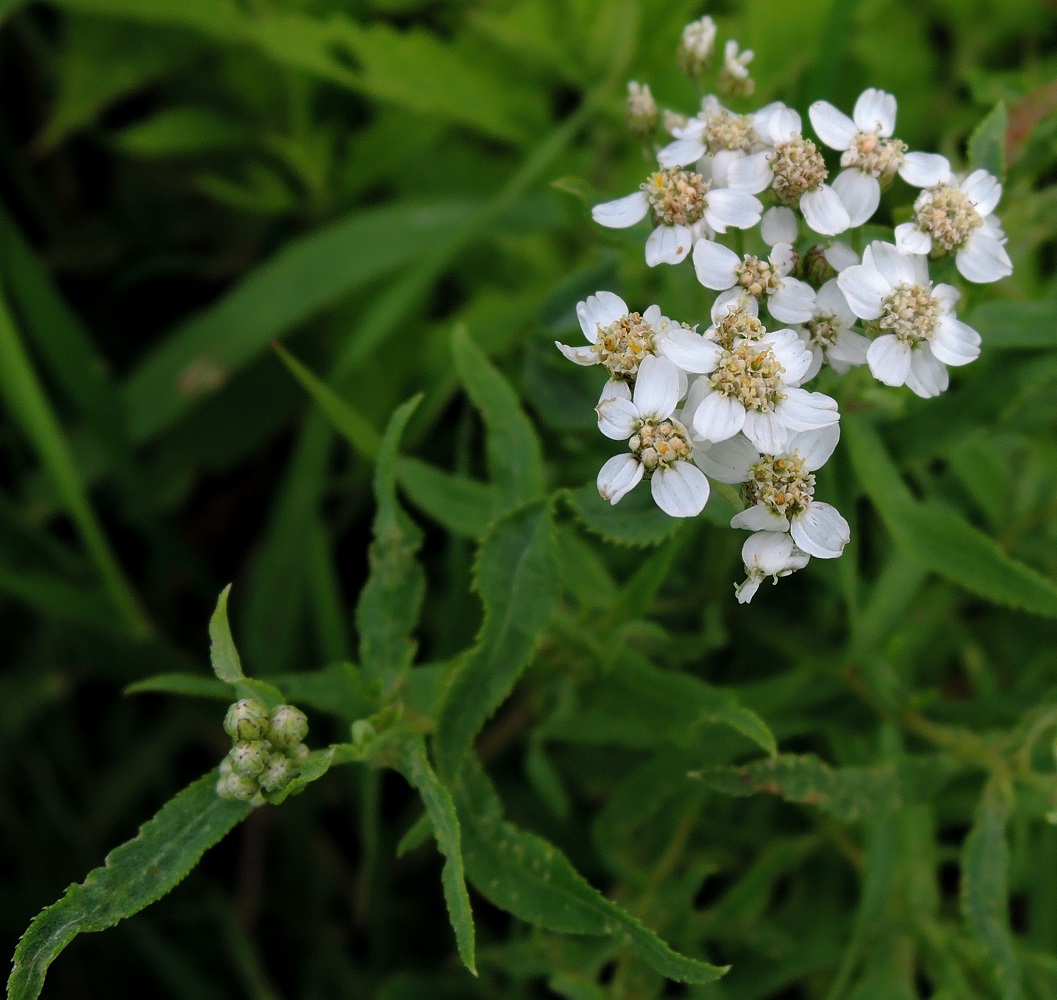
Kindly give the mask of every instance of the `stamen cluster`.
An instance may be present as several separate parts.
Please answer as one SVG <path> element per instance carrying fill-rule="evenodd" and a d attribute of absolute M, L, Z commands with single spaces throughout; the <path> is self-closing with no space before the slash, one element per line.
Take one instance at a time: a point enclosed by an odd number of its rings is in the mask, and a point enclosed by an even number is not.
<path fill-rule="evenodd" d="M 702 218 L 706 203 L 706 196 L 710 185 L 699 173 L 683 170 L 670 170 L 662 169 L 650 175 L 642 185 L 657 225 L 691 225 Z"/>

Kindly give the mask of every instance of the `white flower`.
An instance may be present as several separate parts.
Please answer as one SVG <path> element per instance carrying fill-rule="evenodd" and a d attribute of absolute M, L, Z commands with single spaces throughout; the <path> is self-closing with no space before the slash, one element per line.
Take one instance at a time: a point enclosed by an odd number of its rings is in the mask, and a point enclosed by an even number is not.
<path fill-rule="evenodd" d="M 589 344 L 581 347 L 571 347 L 556 341 L 556 346 L 568 359 L 581 366 L 603 365 L 614 379 L 634 380 L 643 357 L 655 354 L 669 357 L 685 372 L 703 372 L 714 359 L 712 351 L 706 346 L 702 336 L 662 315 L 659 306 L 651 305 L 644 313 L 630 312 L 623 299 L 610 291 L 600 291 L 577 304 L 576 312 L 583 332 Z"/>
<path fill-rule="evenodd" d="M 728 176 L 730 187 L 756 194 L 770 188 L 780 204 L 792 208 L 799 208 L 811 229 L 824 235 L 835 235 L 849 228 L 851 221 L 847 210 L 837 193 L 826 182 L 828 172 L 821 154 L 813 142 L 802 136 L 802 122 L 799 114 L 783 105 L 770 105 L 755 114 L 756 131 L 771 148 L 747 156 L 730 165 Z"/>
<path fill-rule="evenodd" d="M 938 182 L 920 193 L 914 204 L 915 219 L 895 228 L 896 244 L 902 253 L 942 256 L 955 252 L 957 270 L 968 280 L 977 283 L 992 282 L 1012 274 L 1012 264 L 1005 248 L 1006 238 L 999 222 L 992 214 L 1001 197 L 1002 185 L 984 170 L 977 170 L 961 181 L 954 178 L 945 160 L 943 175 Z"/>
<path fill-rule="evenodd" d="M 878 89 L 867 89 L 858 97 L 851 119 L 826 101 L 816 101 L 810 107 L 809 114 L 813 127 L 825 145 L 842 152 L 841 164 L 844 169 L 833 182 L 833 187 L 848 210 L 852 227 L 860 226 L 870 218 L 878 207 L 882 186 L 887 187 L 896 171 L 910 185 L 927 188 L 938 183 L 950 172 L 948 163 L 941 155 L 907 151 L 906 143 L 892 138 L 896 117 L 896 100 L 894 96 Z"/>
<path fill-rule="evenodd" d="M 744 191 L 716 189 L 699 173 L 685 170 L 663 169 L 651 174 L 637 192 L 622 198 L 595 206 L 592 211 L 593 220 L 609 228 L 628 228 L 651 214 L 654 228 L 646 243 L 646 263 L 652 267 L 660 263 L 677 264 L 685 258 L 699 239 L 709 239 L 717 232 L 725 232 L 728 227 L 744 229 L 759 223 L 762 207 L 758 199 Z"/>
<path fill-rule="evenodd" d="M 717 29 L 712 17 L 704 16 L 698 20 L 690 23 L 684 27 L 677 53 L 677 63 L 690 77 L 700 77 L 710 68 L 714 52 Z"/>
<path fill-rule="evenodd" d="M 851 330 L 856 318 L 839 287 L 836 278 L 823 283 L 816 294 L 813 315 L 801 328 L 801 336 L 813 356 L 813 362 L 806 375 L 804 381 L 811 379 L 819 372 L 824 359 L 838 374 L 844 374 L 851 366 L 865 363 L 870 342 L 867 338 Z"/>
<path fill-rule="evenodd" d="M 743 545 L 742 556 L 747 579 L 735 588 L 738 603 L 749 603 L 766 577 L 771 576 L 776 584 L 779 577 L 787 576 L 807 565 L 811 557 L 796 547 L 789 534 L 766 531 L 759 531 L 750 536 Z"/>
<path fill-rule="evenodd" d="M 696 436 L 705 441 L 720 442 L 741 432 L 761 451 L 769 453 L 781 452 L 791 433 L 828 426 L 840 420 L 836 402 L 828 396 L 803 390 L 798 386 L 811 365 L 812 356 L 792 329 L 781 329 L 716 344 L 716 363 L 709 372 L 691 384 L 684 410 L 684 419 L 691 423 Z M 744 324 L 753 318 L 735 309 L 728 315 Z"/>
<path fill-rule="evenodd" d="M 626 118 L 629 130 L 636 139 L 645 140 L 653 136 L 660 120 L 660 111 L 648 85 L 630 81 L 628 85 L 628 95 L 626 101 Z"/>
<path fill-rule="evenodd" d="M 597 484 L 600 495 L 614 505 L 646 476 L 650 478 L 653 498 L 662 511 L 674 517 L 693 517 L 700 513 L 707 502 L 710 490 L 707 478 L 693 462 L 693 449 L 687 429 L 672 417 L 679 399 L 679 371 L 669 359 L 650 355 L 641 362 L 633 393 L 602 398 L 597 408 L 600 431 L 613 440 L 628 439 L 630 454 L 616 455 L 604 464 L 598 475 Z"/>
<path fill-rule="evenodd" d="M 725 44 L 723 65 L 720 70 L 717 81 L 717 87 L 725 96 L 746 97 L 754 93 L 755 85 L 749 74 L 748 65 L 754 57 L 754 51 L 746 49 L 740 53 L 738 43 L 734 40 L 728 40 Z"/>
<path fill-rule="evenodd" d="M 663 167 L 685 166 L 696 163 L 706 157 L 722 153 L 733 154 L 736 159 L 759 147 L 759 139 L 752 116 L 737 114 L 723 107 L 715 96 L 709 95 L 702 100 L 701 111 L 684 125 L 673 129 L 674 141 L 659 151 L 658 160 Z M 724 186 L 717 181 L 716 186 Z"/>
<path fill-rule="evenodd" d="M 715 479 L 726 482 L 743 482 L 749 506 L 731 519 L 731 527 L 753 531 L 788 532 L 800 550 L 819 558 L 837 558 L 850 538 L 850 529 L 846 521 L 833 506 L 814 500 L 815 477 L 813 473 L 828 461 L 839 439 L 839 426 L 834 425 L 793 435 L 780 451 L 761 454 L 742 436 L 709 446 L 698 446 L 695 457 L 699 466 Z"/>
<path fill-rule="evenodd" d="M 975 359 L 980 353 L 980 338 L 976 331 L 957 319 L 953 310 L 961 294 L 953 286 L 942 284 L 933 286 L 928 276 L 926 259 L 922 256 L 901 254 L 892 244 L 875 241 L 864 251 L 863 264 L 847 268 L 836 279 L 853 312 L 882 333 L 868 346 L 867 361 L 874 376 L 887 385 L 896 386 L 905 384 L 920 397 L 936 396 L 946 389 L 949 382 L 948 365 L 964 365 Z"/>
<path fill-rule="evenodd" d="M 693 260 L 698 280 L 706 287 L 719 291 L 736 288 L 746 296 L 766 301 L 769 311 L 779 321 L 789 323 L 802 323 L 810 319 L 814 309 L 815 293 L 806 283 L 789 276 L 796 263 L 795 253 L 789 243 L 777 243 L 766 262 L 751 254 L 741 258 L 732 250 L 715 242 L 701 241 L 694 247 Z"/>

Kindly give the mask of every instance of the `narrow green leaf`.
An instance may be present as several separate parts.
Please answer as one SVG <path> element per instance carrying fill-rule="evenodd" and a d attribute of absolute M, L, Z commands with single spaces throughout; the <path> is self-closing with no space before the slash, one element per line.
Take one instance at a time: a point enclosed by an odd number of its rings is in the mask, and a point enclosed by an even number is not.
<path fill-rule="evenodd" d="M 974 309 L 966 322 L 981 335 L 985 348 L 1010 349 L 1051 349 L 1057 347 L 1057 305 L 1054 301 L 1022 302 L 995 301 L 984 303 Z"/>
<path fill-rule="evenodd" d="M 992 778 L 985 788 L 978 806 L 973 826 L 964 843 L 962 859 L 961 909 L 967 926 L 984 944 L 993 966 L 1003 1000 L 1019 1000 L 1023 996 L 1021 980 L 1008 913 L 1008 883 L 1009 849 L 1006 830 L 1011 810 L 1012 791 L 999 778 Z"/>
<path fill-rule="evenodd" d="M 875 428 L 853 415 L 844 420 L 844 435 L 856 473 L 896 544 L 925 568 L 992 602 L 1050 617 L 1057 617 L 1057 586 L 1032 568 L 1010 557 L 992 540 L 948 509 L 936 503 L 918 503 L 908 491 Z"/>
<path fill-rule="evenodd" d="M 331 388 L 276 342 L 272 346 L 288 369 L 312 397 L 333 426 L 358 453 L 367 460 L 373 461 L 377 456 L 380 445 L 380 437 L 372 425 L 334 392 Z"/>
<path fill-rule="evenodd" d="M 498 504 L 498 491 L 494 485 L 443 471 L 423 461 L 412 458 L 400 458 L 397 463 L 397 473 L 400 485 L 412 503 L 434 520 L 454 533 L 465 537 L 480 538 L 494 520 Z"/>
<path fill-rule="evenodd" d="M 34 920 L 18 944 L 8 985 L 8 1000 L 33 1000 L 40 994 L 48 967 L 77 934 L 107 929 L 166 895 L 193 869 L 204 852 L 219 841 L 248 814 L 250 807 L 245 803 L 222 799 L 215 794 L 216 772 L 212 771 L 187 787 L 167 803 L 152 819 L 142 826 L 137 836 L 108 854 L 103 867 L 91 871 L 83 883 L 71 886 L 60 900 L 43 910 Z"/>
<path fill-rule="evenodd" d="M 214 678 L 204 677 L 190 673 L 171 672 L 155 675 L 129 684 L 124 690 L 124 694 L 164 693 L 211 699 L 230 702 L 231 698 L 230 687 Z"/>
<path fill-rule="evenodd" d="M 124 152 L 143 157 L 166 157 L 192 155 L 228 149 L 245 144 L 253 139 L 253 133 L 241 124 L 206 107 L 185 106 L 165 108 L 149 118 L 126 127 L 114 136 L 113 140 Z"/>
<path fill-rule="evenodd" d="M 499 372 L 469 338 L 464 328 L 457 328 L 452 336 L 456 369 L 472 401 L 481 413 L 487 432 L 487 456 L 490 479 L 498 491 L 499 514 L 538 499 L 542 495 L 544 481 L 542 457 L 539 442 L 532 424 L 522 410 L 517 395 Z"/>
<path fill-rule="evenodd" d="M 970 137 L 968 148 L 969 164 L 974 169 L 984 169 L 1000 180 L 1004 180 L 1006 171 L 1006 161 L 1005 142 L 1008 123 L 1008 115 L 1004 102 L 999 102 L 981 122 Z"/>
<path fill-rule="evenodd" d="M 592 483 L 565 494 L 576 517 L 587 530 L 610 542 L 635 546 L 650 546 L 659 544 L 672 536 L 678 527 L 678 520 L 663 513 L 656 505 L 648 489 L 642 484 L 614 505 L 602 499 L 595 484 Z"/>
<path fill-rule="evenodd" d="M 394 752 L 395 765 L 422 797 L 439 850 L 445 859 L 442 874 L 443 890 L 451 924 L 455 932 L 459 954 L 465 966 L 475 975 L 475 934 L 471 906 L 465 883 L 460 828 L 452 796 L 440 781 L 430 765 L 423 737 L 416 735 L 406 739 Z"/>
<path fill-rule="evenodd" d="M 410 636 L 418 620 L 425 589 L 425 576 L 416 556 L 422 541 L 422 532 L 400 507 L 396 495 L 396 467 L 398 447 L 404 428 L 422 398 L 418 395 L 397 409 L 391 418 L 380 447 L 375 473 L 374 488 L 377 510 L 368 556 L 370 572 L 356 608 L 356 622 L 360 637 L 360 663 L 367 682 L 381 682 L 387 692 L 401 679 L 413 662 L 417 644 Z"/>
<path fill-rule="evenodd" d="M 521 830 L 504 820 L 501 805 L 489 780 L 476 762 L 467 761 L 454 792 L 462 828 L 467 876 L 481 893 L 495 905 L 536 926 L 563 933 L 610 936 L 627 946 L 638 958 L 669 979 L 690 983 L 709 983 L 724 975 L 725 969 L 679 954 L 631 915 L 594 889 L 575 869 L 562 852 L 540 836 Z"/>
<path fill-rule="evenodd" d="M 474 566 L 474 585 L 485 607 L 485 617 L 476 645 L 456 670 L 441 710 L 436 736 L 438 764 L 443 774 L 454 775 L 462 757 L 483 725 L 507 697 L 532 656 L 559 593 L 558 566 L 554 531 L 548 504 L 540 502 L 510 514 L 498 522 L 482 544 Z"/>
<path fill-rule="evenodd" d="M 210 655 L 214 672 L 218 679 L 235 687 L 241 697 L 253 697 L 271 709 L 284 701 L 282 693 L 271 684 L 248 678 L 244 673 L 241 662 L 230 628 L 227 611 L 228 598 L 231 588 L 230 584 L 223 589 L 209 623 Z"/>
<path fill-rule="evenodd" d="M 424 812 L 412 826 L 407 830 L 398 843 L 396 850 L 396 856 L 400 858 L 424 845 L 433 834 L 433 828 L 428 812 Z"/>

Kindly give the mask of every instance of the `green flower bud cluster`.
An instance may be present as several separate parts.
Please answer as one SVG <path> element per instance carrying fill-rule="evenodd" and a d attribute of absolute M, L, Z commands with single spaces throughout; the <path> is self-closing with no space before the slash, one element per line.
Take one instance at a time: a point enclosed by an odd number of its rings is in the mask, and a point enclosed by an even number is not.
<path fill-rule="evenodd" d="M 265 802 L 264 793 L 279 792 L 298 774 L 310 751 L 303 742 L 308 732 L 307 717 L 292 705 L 280 705 L 270 713 L 263 705 L 251 699 L 243 699 L 229 706 L 224 722 L 224 729 L 233 741 L 232 748 L 221 764 L 216 790 L 221 797 L 250 801 L 257 805 Z"/>

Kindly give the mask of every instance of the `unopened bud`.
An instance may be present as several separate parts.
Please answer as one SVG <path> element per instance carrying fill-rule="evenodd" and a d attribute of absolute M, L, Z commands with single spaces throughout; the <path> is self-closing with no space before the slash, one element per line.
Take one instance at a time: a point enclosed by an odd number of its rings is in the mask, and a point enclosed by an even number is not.
<path fill-rule="evenodd" d="M 282 789 L 297 775 L 298 767 L 290 760 L 281 754 L 274 754 L 261 774 L 258 779 L 260 787 L 263 791 L 272 792 Z"/>
<path fill-rule="evenodd" d="M 648 85 L 632 81 L 628 83 L 628 95 L 626 105 L 627 122 L 630 133 L 637 139 L 644 141 L 650 138 L 655 134 L 660 118 L 660 112 Z"/>
<path fill-rule="evenodd" d="M 722 96 L 728 98 L 742 98 L 751 96 L 755 89 L 755 83 L 749 74 L 748 67 L 754 56 L 754 52 L 750 49 L 739 53 L 737 41 L 728 40 L 725 47 L 724 62 L 717 79 L 717 89 Z"/>
<path fill-rule="evenodd" d="M 239 741 L 256 740 L 260 739 L 265 735 L 268 724 L 268 714 L 264 706 L 252 699 L 243 699 L 229 706 L 224 722 L 225 732 L 234 740 Z"/>
<path fill-rule="evenodd" d="M 677 53 L 677 61 L 680 68 L 692 78 L 701 77 L 710 69 L 714 53 L 717 29 L 712 17 L 706 16 L 687 25 L 683 30 Z"/>
<path fill-rule="evenodd" d="M 229 773 L 220 777 L 216 786 L 216 793 L 223 798 L 247 801 L 253 798 L 258 792 L 258 783 L 255 778 L 234 773 Z"/>
<path fill-rule="evenodd" d="M 366 719 L 361 719 L 353 722 L 351 728 L 351 736 L 352 742 L 356 747 L 361 747 L 376 736 L 376 730 L 370 721 Z"/>
<path fill-rule="evenodd" d="M 307 745 L 303 743 L 297 743 L 290 747 L 284 749 L 284 753 L 289 760 L 298 767 L 302 766 L 308 758 L 310 751 Z"/>
<path fill-rule="evenodd" d="M 268 732 L 268 739 L 275 745 L 279 747 L 289 747 L 302 742 L 308 733 L 308 723 L 306 715 L 295 707 L 290 705 L 280 705 L 272 713 L 269 721 Z"/>
<path fill-rule="evenodd" d="M 800 272 L 805 281 L 817 288 L 834 277 L 837 273 L 825 256 L 825 248 L 819 244 L 810 248 L 802 257 Z"/>
<path fill-rule="evenodd" d="M 265 768 L 270 758 L 270 746 L 266 741 L 257 740 L 236 743 L 229 753 L 228 758 L 232 770 L 235 774 L 245 776 L 255 776 L 260 774 Z"/>

